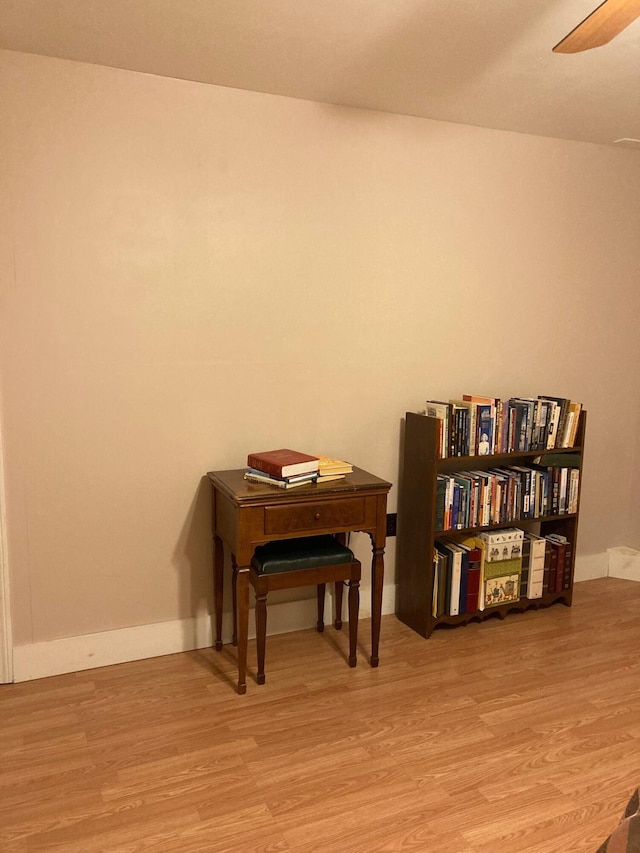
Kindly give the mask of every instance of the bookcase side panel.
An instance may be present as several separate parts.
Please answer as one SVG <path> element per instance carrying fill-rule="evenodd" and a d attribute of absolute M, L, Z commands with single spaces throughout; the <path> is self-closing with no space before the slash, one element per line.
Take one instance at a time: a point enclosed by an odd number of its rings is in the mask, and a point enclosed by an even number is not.
<path fill-rule="evenodd" d="M 403 455 L 402 484 L 399 498 L 396 561 L 396 573 L 397 591 L 396 614 L 400 620 L 426 638 L 432 631 L 433 540 L 437 442 L 437 422 L 423 415 L 408 412 L 406 416 Z"/>

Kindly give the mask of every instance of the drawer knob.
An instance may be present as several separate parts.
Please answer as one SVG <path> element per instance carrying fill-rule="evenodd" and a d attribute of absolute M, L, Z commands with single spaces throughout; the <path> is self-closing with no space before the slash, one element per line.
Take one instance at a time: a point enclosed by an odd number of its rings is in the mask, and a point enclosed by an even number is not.
<path fill-rule="evenodd" d="M 319 520 L 320 518 L 321 517 L 319 512 L 315 514 L 314 518 L 315 520 Z"/>

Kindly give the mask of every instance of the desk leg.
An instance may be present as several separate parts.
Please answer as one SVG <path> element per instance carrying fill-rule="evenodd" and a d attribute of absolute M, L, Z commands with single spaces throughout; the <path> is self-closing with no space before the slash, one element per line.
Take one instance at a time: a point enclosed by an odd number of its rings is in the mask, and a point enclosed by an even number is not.
<path fill-rule="evenodd" d="M 336 581 L 334 585 L 335 597 L 335 619 L 334 626 L 336 630 L 342 630 L 342 624 L 343 600 L 344 582 L 342 581 Z M 346 533 L 342 532 L 333 535 L 343 546 L 347 546 L 347 538 Z"/>
<path fill-rule="evenodd" d="M 247 650 L 248 640 L 249 583 L 249 566 L 240 566 L 237 572 L 237 581 L 236 585 L 237 591 L 238 625 L 238 650 L 237 654 L 238 662 L 238 685 L 237 690 L 239 694 L 245 694 L 247 689 L 246 680 Z"/>
<path fill-rule="evenodd" d="M 379 664 L 379 644 L 381 621 L 382 601 L 384 577 L 384 548 L 376 548 L 375 541 L 372 536 L 372 550 L 373 548 L 372 567 L 371 603 L 372 623 L 372 648 L 370 662 L 371 667 L 377 667 Z"/>
<path fill-rule="evenodd" d="M 350 667 L 355 667 L 357 663 L 357 635 L 358 623 L 359 601 L 359 581 L 349 581 L 348 603 L 349 611 L 349 643 L 350 649 L 348 662 Z"/>
<path fill-rule="evenodd" d="M 237 577 L 238 569 L 235 555 L 232 553 L 232 605 L 233 623 L 232 644 L 235 648 L 237 645 L 238 628 L 237 621 Z"/>
<path fill-rule="evenodd" d="M 216 638 L 215 647 L 218 652 L 222 649 L 222 630 L 223 608 L 223 584 L 224 562 L 223 543 L 220 537 L 216 535 L 214 538 L 214 552 L 213 556 L 214 566 L 214 599 L 215 621 Z"/>

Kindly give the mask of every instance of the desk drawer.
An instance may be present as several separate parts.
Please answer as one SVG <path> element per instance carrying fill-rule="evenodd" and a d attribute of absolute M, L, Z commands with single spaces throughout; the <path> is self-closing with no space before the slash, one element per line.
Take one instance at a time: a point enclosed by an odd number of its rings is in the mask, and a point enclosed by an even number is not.
<path fill-rule="evenodd" d="M 356 529 L 365 522 L 365 501 L 363 497 L 299 504 L 290 506 L 282 505 L 265 507 L 265 533 L 271 535 L 302 531 Z"/>

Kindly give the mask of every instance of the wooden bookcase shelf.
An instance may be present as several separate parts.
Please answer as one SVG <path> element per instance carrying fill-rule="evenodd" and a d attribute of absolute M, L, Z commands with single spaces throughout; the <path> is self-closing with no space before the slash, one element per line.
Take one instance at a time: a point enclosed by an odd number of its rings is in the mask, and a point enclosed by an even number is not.
<path fill-rule="evenodd" d="M 460 625 L 493 617 L 504 618 L 508 613 L 549 606 L 559 601 L 570 607 L 572 602 L 573 579 L 577 538 L 582 471 L 579 478 L 577 513 L 520 519 L 481 527 L 441 531 L 435 528 L 436 487 L 438 475 L 460 471 L 486 470 L 500 466 L 531 464 L 536 457 L 570 455 L 578 457 L 581 470 L 586 426 L 586 412 L 582 410 L 574 447 L 475 456 L 438 458 L 439 424 L 438 419 L 410 412 L 406 413 L 399 491 L 396 557 L 396 615 L 405 624 L 427 639 L 438 625 Z M 435 539 L 442 534 L 454 539 L 504 527 L 516 527 L 544 536 L 554 533 L 564 535 L 573 545 L 570 583 L 568 588 L 536 599 L 521 598 L 517 601 L 455 616 L 445 615 L 434 617 L 432 613 L 434 574 L 433 553 Z"/>

